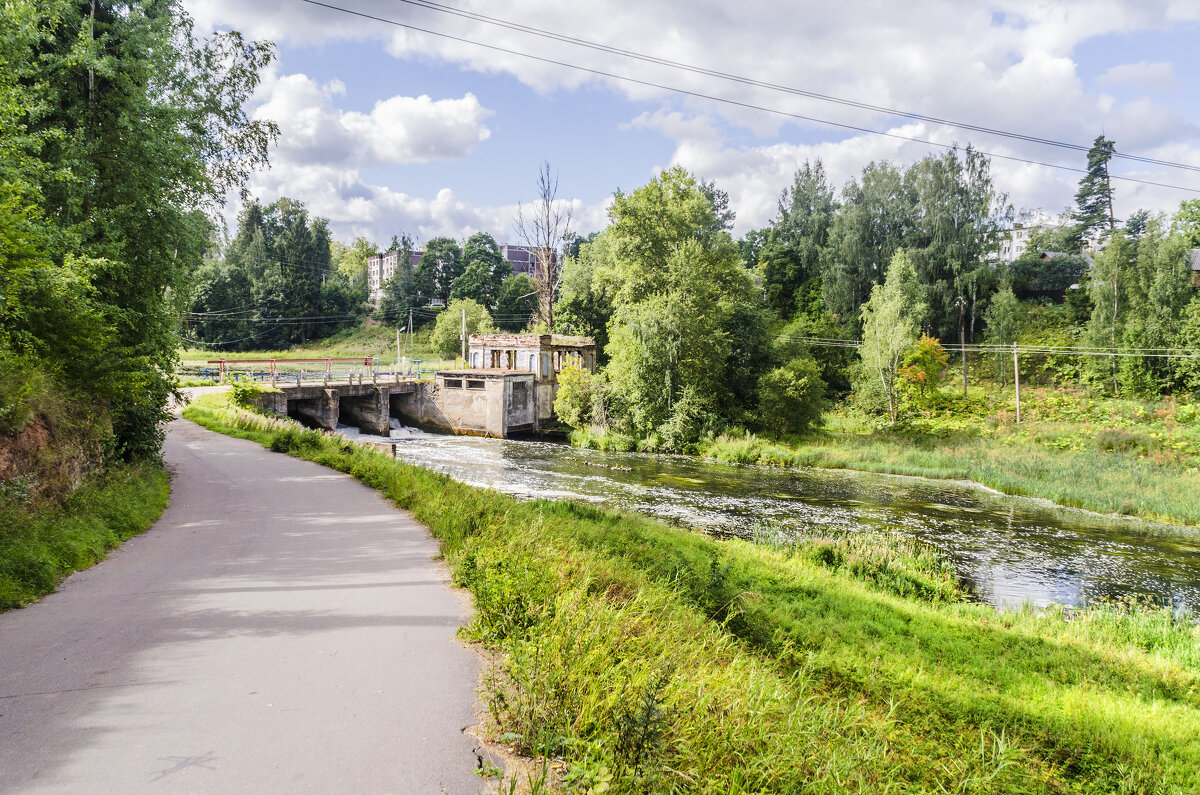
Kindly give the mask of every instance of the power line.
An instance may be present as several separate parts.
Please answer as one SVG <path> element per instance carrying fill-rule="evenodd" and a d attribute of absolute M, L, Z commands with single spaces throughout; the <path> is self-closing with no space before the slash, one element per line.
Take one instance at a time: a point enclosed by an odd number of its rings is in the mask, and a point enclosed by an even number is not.
<path fill-rule="evenodd" d="M 346 14 L 494 51 L 643 86 L 775 115 L 832 126 L 853 131 L 917 143 L 946 150 L 956 149 L 958 144 L 946 144 L 934 141 L 782 110 L 618 74 L 473 40 L 370 14 L 314 0 L 302 0 L 302 2 Z M 1084 169 L 1014 156 L 976 150 L 979 154 L 987 157 L 1083 174 L 1089 173 Z M 1125 176 L 1109 174 L 1109 179 L 1200 194 L 1200 189 Z"/>
<path fill-rule="evenodd" d="M 1200 349 L 1173 347 L 1121 348 L 1085 346 L 1075 347 L 1040 345 L 1025 346 L 1017 345 L 1014 350 L 1019 355 L 1092 356 L 1152 358 L 1200 358 Z M 1015 346 L 983 343 L 963 345 L 945 342 L 942 346 L 947 352 L 961 352 L 1012 355 Z M 830 347 L 856 349 L 862 346 L 862 340 L 845 340 L 825 338 L 795 337 L 784 335 L 776 335 L 777 340 L 802 343 L 820 347 Z"/>
<path fill-rule="evenodd" d="M 918 120 L 942 124 L 982 133 L 1082 152 L 1090 151 L 1090 146 L 1078 144 L 902 110 L 839 97 L 809 90 L 773 83 L 612 46 L 486 15 L 426 0 L 398 0 L 404 3 L 432 11 L 461 17 L 551 40 L 669 67 L 683 71 L 718 78 L 737 83 L 836 104 Z M 1200 166 L 1163 160 L 1114 151 L 1114 157 L 1133 161 L 1196 172 L 1200 172 Z"/>

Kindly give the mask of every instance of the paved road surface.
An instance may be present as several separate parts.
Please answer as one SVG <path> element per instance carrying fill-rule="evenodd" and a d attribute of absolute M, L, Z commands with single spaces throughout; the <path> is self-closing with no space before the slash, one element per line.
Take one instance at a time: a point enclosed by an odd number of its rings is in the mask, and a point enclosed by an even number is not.
<path fill-rule="evenodd" d="M 478 662 L 453 636 L 470 608 L 464 596 L 451 590 L 423 527 L 347 476 L 176 420 L 169 427 L 165 457 L 175 473 L 171 506 L 150 532 L 129 542 L 106 561 L 69 579 L 59 592 L 30 607 L 0 615 L 0 791 L 74 793 L 192 792 L 463 793 L 479 791 L 473 739 L 460 731 L 473 721 Z"/>

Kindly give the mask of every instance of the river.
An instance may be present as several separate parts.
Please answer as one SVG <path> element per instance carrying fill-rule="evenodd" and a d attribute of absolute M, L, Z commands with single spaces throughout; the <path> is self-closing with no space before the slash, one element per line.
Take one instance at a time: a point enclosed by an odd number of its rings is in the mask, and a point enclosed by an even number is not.
<path fill-rule="evenodd" d="M 1032 499 L 1000 495 L 970 484 L 843 471 L 734 465 L 682 456 L 581 450 L 559 443 L 432 434 L 394 424 L 390 439 L 361 435 L 353 426 L 338 427 L 347 436 L 395 442 L 399 460 L 442 472 L 463 482 L 519 496 L 578 500 L 650 514 L 717 535 L 750 537 L 757 524 L 803 533 L 850 533 L 866 529 L 904 533 L 939 548 L 952 560 L 964 584 L 981 600 L 1001 608 L 1058 603 L 1079 607 L 1095 600 L 1135 595 L 1200 613 L 1200 531 L 1066 509 Z"/>

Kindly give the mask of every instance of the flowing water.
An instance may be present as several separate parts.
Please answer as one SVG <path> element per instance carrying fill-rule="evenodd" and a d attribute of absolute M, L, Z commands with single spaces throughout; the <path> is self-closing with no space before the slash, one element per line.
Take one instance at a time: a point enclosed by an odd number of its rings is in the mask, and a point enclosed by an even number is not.
<path fill-rule="evenodd" d="M 1195 612 L 1200 611 L 1200 531 L 1059 508 L 1036 500 L 1001 495 L 964 483 L 816 469 L 783 469 L 727 464 L 680 456 L 579 450 L 565 444 L 433 434 L 398 426 L 394 419 L 391 437 L 400 460 L 442 472 L 463 482 L 519 496 L 578 500 L 651 514 L 714 534 L 749 537 L 760 523 L 804 533 L 845 533 L 866 529 L 901 532 L 938 547 L 953 561 L 962 580 L 979 599 L 1000 607 L 1016 607 L 1024 603 L 1082 605 L 1094 600 L 1137 595 Z M 338 430 L 351 437 L 360 436 L 356 428 L 344 426 Z"/>

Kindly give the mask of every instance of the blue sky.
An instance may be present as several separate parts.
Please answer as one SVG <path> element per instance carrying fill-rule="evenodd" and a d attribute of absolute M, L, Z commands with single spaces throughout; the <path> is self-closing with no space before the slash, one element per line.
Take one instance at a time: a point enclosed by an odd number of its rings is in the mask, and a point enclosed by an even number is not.
<path fill-rule="evenodd" d="M 255 114 L 278 121 L 282 132 L 269 172 L 253 177 L 252 192 L 265 202 L 287 194 L 329 219 L 339 240 L 361 235 L 381 244 L 401 230 L 424 240 L 442 233 L 460 237 L 482 230 L 513 243 L 512 221 L 517 203 L 533 200 L 538 165 L 547 159 L 560 176 L 560 198 L 571 202 L 581 231 L 602 227 L 606 202 L 615 189 L 634 190 L 669 165 L 680 164 L 729 191 L 739 233 L 770 222 L 780 192 L 805 160 L 820 157 L 837 187 L 875 158 L 907 164 L 935 150 L 923 145 L 801 122 L 491 52 L 291 0 L 183 0 L 201 30 L 233 28 L 277 43 L 278 57 L 255 99 Z M 1200 167 L 1196 38 L 1200 31 L 1200 3 L 1105 0 L 1048 3 L 1038 0 L 967 4 L 954 0 L 912 0 L 904 4 L 857 0 L 829 3 L 726 2 L 552 3 L 545 0 L 514 0 L 505 4 L 447 0 L 448 5 L 621 48 L 881 106 L 1083 144 L 1105 131 L 1122 151 Z M 530 36 L 392 0 L 340 0 L 347 8 L 576 64 L 795 113 L 1054 164 L 1083 166 L 1083 154 L 741 86 Z M 995 160 L 992 177 L 1016 207 L 1059 212 L 1069 204 L 1079 175 L 1057 169 Z M 1122 163 L 1113 172 L 1196 189 L 1190 192 L 1116 182 L 1118 215 L 1141 207 L 1170 214 L 1182 199 L 1200 197 L 1200 172 Z"/>

